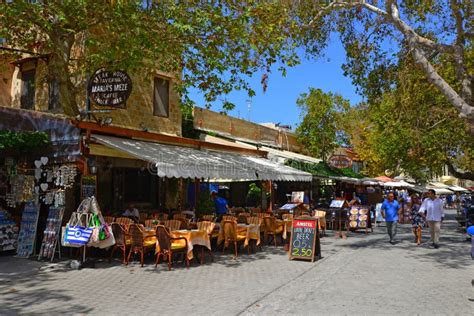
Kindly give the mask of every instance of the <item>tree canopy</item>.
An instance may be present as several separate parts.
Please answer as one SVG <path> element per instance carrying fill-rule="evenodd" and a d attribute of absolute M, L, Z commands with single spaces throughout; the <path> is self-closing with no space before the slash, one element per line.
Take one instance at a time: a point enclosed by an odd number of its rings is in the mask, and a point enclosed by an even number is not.
<path fill-rule="evenodd" d="M 330 155 L 337 147 L 342 145 L 344 141 L 342 133 L 342 124 L 344 120 L 344 115 L 348 110 L 350 106 L 349 101 L 336 94 L 323 92 L 321 89 L 310 88 L 308 93 L 302 93 L 298 99 L 297 104 L 301 110 L 301 117 L 302 121 L 296 130 L 298 137 L 298 141 L 313 155 L 327 161 Z"/>

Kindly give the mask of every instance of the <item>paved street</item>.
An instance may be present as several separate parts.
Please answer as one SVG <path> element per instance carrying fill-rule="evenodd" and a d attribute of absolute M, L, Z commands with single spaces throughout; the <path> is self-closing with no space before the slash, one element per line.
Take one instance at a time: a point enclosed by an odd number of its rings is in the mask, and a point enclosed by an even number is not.
<path fill-rule="evenodd" d="M 434 249 L 426 244 L 419 246 L 414 245 L 410 225 L 403 225 L 399 235 L 400 243 L 391 246 L 387 241 L 384 226 L 377 227 L 372 234 L 350 234 L 348 240 L 336 239 L 331 235 L 322 239 L 323 259 L 315 263 L 288 260 L 287 255 L 281 248 L 267 247 L 257 253 L 248 256 L 244 250 L 237 260 L 233 260 L 230 253 L 216 255 L 215 262 L 200 266 L 195 263 L 188 270 L 178 262 L 169 273 L 164 264 L 155 269 L 150 257 L 144 269 L 137 262 L 127 267 L 116 263 L 99 262 L 94 269 L 72 270 L 66 267 L 65 263 L 48 264 L 8 257 L 0 257 L 0 315 L 27 314 L 57 314 L 61 313 L 114 315 L 137 314 L 213 314 L 217 315 L 288 314 L 441 314 L 460 315 L 471 314 L 474 309 L 474 291 L 470 280 L 474 278 L 473 262 L 470 257 L 470 245 L 458 231 L 452 212 L 442 227 L 441 249 Z M 424 230 L 424 240 L 428 240 L 428 229 Z"/>

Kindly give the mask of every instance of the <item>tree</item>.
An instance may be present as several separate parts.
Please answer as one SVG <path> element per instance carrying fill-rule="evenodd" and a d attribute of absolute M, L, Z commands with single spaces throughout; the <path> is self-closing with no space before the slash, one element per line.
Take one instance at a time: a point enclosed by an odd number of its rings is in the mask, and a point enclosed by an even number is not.
<path fill-rule="evenodd" d="M 433 85 L 425 80 L 422 68 L 415 62 L 413 57 L 409 56 L 399 62 L 396 73 L 395 83 L 391 90 L 383 93 L 378 101 L 370 104 L 362 104 L 352 110 L 352 117 L 358 118 L 359 124 L 347 125 L 347 132 L 352 135 L 351 141 L 359 155 L 367 164 L 366 172 L 372 176 L 383 174 L 387 169 L 396 174 L 403 172 L 420 181 L 430 180 L 432 174 L 440 174 L 446 164 L 455 172 L 457 177 L 468 179 L 473 179 L 473 175 L 470 171 L 474 169 L 474 137 L 470 134 L 466 122 L 459 118 L 456 110 L 443 94 Z M 467 171 L 462 173 L 459 169 Z"/>
<path fill-rule="evenodd" d="M 301 110 L 302 123 L 295 129 L 298 136 L 298 141 L 313 155 L 327 161 L 332 151 L 344 142 L 341 124 L 343 120 L 344 115 L 350 107 L 349 102 L 337 94 L 323 92 L 321 89 L 310 88 L 308 93 L 301 94 L 297 101 L 297 105 Z"/>
<path fill-rule="evenodd" d="M 348 62 L 344 67 L 347 74 L 351 76 L 356 84 L 367 94 L 374 84 L 378 84 L 377 88 L 382 91 L 384 87 L 383 78 L 391 74 L 390 69 L 397 62 L 392 48 L 385 49 L 389 40 L 399 43 L 399 48 L 408 47 L 407 51 L 421 68 L 426 79 L 435 86 L 458 111 L 461 117 L 465 117 L 472 123 L 474 119 L 473 89 L 474 85 L 472 42 L 474 31 L 472 22 L 473 4 L 471 0 L 449 0 L 448 5 L 443 1 L 404 1 L 399 4 L 396 0 L 372 1 L 359 0 L 361 1 L 331 1 L 326 5 L 316 4 L 311 21 L 307 24 L 312 26 L 315 22 L 332 16 L 336 28 L 340 33 L 348 55 Z M 455 75 L 452 81 L 442 74 L 443 65 L 435 62 L 436 57 L 441 55 L 454 65 Z"/>
<path fill-rule="evenodd" d="M 157 69 L 179 76 L 176 87 L 187 102 L 186 89 L 192 86 L 204 90 L 207 102 L 213 102 L 219 95 L 228 93 L 234 89 L 245 89 L 251 96 L 255 93 L 243 78 L 263 69 L 269 71 L 270 66 L 278 60 L 289 66 L 298 62 L 290 35 L 296 27 L 283 15 L 284 9 L 276 3 L 264 3 L 257 1 L 242 3 L 231 1 L 212 2 L 194 1 L 122 1 L 67 0 L 63 1 L 12 1 L 0 1 L 0 38 L 5 38 L 9 46 L 0 50 L 0 54 L 19 54 L 27 52 L 31 55 L 48 56 L 48 80 L 54 79 L 58 81 L 60 102 L 66 114 L 75 115 L 80 111 L 75 97 L 81 97 L 87 75 L 99 68 L 119 69 L 145 74 Z M 233 107 L 231 103 L 225 103 L 226 107 Z"/>

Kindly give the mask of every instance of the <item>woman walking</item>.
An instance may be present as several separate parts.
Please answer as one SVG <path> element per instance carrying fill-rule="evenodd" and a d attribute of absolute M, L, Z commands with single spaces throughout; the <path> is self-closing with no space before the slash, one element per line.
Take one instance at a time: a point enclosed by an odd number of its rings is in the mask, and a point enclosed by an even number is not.
<path fill-rule="evenodd" d="M 425 221 L 425 215 L 422 211 L 420 214 L 420 208 L 421 204 L 419 199 L 417 195 L 413 195 L 411 199 L 411 206 L 412 224 L 413 232 L 415 236 L 415 242 L 419 245 L 421 244 L 422 230 L 423 225 L 424 227 Z"/>

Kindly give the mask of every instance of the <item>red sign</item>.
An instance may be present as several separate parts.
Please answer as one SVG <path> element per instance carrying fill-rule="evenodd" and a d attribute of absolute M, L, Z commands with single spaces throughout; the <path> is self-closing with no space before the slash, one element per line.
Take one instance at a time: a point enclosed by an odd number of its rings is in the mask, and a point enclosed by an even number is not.
<path fill-rule="evenodd" d="M 329 162 L 330 165 L 336 168 L 350 168 L 352 165 L 352 161 L 348 156 L 340 155 L 334 155 L 330 157 L 328 162 Z"/>
<path fill-rule="evenodd" d="M 314 229 L 316 226 L 316 221 L 314 220 L 295 220 L 297 219 L 293 220 L 293 227 L 296 228 L 309 228 Z"/>

